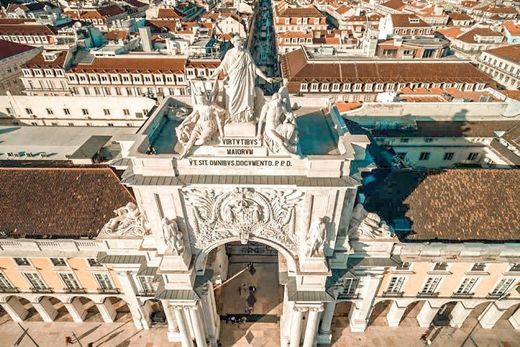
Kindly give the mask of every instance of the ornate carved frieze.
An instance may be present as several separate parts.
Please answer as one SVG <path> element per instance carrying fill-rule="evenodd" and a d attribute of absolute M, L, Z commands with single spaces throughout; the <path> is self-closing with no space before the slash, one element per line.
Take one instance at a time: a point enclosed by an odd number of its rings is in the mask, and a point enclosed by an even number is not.
<path fill-rule="evenodd" d="M 236 188 L 230 191 L 218 192 L 212 189 L 185 188 L 183 191 L 186 202 L 193 212 L 192 224 L 195 238 L 192 242 L 195 247 L 202 249 L 219 240 L 238 236 L 243 243 L 247 242 L 251 236 L 262 237 L 281 244 L 288 249 L 296 251 L 298 243 L 297 238 L 293 231 L 289 229 L 290 222 L 293 217 L 295 207 L 301 200 L 303 193 L 295 191 L 289 191 L 273 190 L 261 193 L 252 188 Z"/>
<path fill-rule="evenodd" d="M 348 234 L 349 238 L 362 239 L 386 239 L 395 237 L 387 223 L 380 218 L 376 213 L 368 213 L 360 203 L 354 207 L 349 227 Z"/>

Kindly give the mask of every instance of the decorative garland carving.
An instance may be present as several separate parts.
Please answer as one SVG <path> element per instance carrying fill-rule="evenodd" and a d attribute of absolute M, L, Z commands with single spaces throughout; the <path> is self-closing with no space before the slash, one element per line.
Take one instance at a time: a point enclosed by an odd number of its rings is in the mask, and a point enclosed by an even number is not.
<path fill-rule="evenodd" d="M 294 208 L 301 199 L 303 193 L 295 191 L 285 191 L 275 190 L 262 193 L 250 188 L 236 188 L 231 191 L 216 193 L 213 189 L 205 190 L 186 187 L 183 191 L 187 205 L 191 207 L 194 216 L 193 227 L 195 234 L 194 246 L 201 249 L 205 248 L 211 244 L 222 239 L 239 236 L 242 243 L 246 243 L 251 236 L 263 237 L 282 244 L 288 249 L 295 251 L 297 247 L 297 237 L 289 228 L 289 224 L 294 213 Z"/>

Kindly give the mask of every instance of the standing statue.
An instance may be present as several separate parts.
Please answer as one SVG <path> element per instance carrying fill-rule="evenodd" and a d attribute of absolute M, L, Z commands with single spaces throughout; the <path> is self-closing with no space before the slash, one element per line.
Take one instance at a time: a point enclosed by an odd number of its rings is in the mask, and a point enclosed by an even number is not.
<path fill-rule="evenodd" d="M 223 71 L 227 76 L 227 108 L 232 122 L 251 122 L 254 118 L 255 84 L 256 74 L 267 82 L 272 83 L 273 79 L 266 76 L 256 65 L 250 52 L 243 46 L 243 42 L 239 35 L 235 34 L 231 41 L 234 47 L 228 51 L 218 68 L 213 73 L 210 78 L 216 78 Z"/>
<path fill-rule="evenodd" d="M 264 137 L 273 152 L 279 152 L 293 156 L 295 151 L 293 141 L 296 131 L 296 127 L 294 123 L 294 117 L 291 111 L 286 108 L 284 101 L 279 93 L 275 93 L 272 97 L 271 101 L 267 102 L 263 107 L 260 116 L 257 132 L 257 137 L 261 138 L 263 125 L 265 122 Z M 282 123 L 282 116 L 284 119 Z"/>
<path fill-rule="evenodd" d="M 323 256 L 323 248 L 325 240 L 326 234 L 326 223 L 324 218 L 317 218 L 311 226 L 307 235 L 306 246 L 307 244 L 307 256 L 312 257 L 319 256 Z"/>
<path fill-rule="evenodd" d="M 165 243 L 167 247 L 167 252 L 172 253 L 176 255 L 182 255 L 184 248 L 184 237 L 182 232 L 179 228 L 175 220 L 170 220 L 166 217 L 162 219 L 162 228 L 163 236 Z"/>
<path fill-rule="evenodd" d="M 192 113 L 186 117 L 182 123 L 175 129 L 178 140 L 182 143 L 184 147 L 179 159 L 181 159 L 185 157 L 196 142 L 205 145 L 209 144 L 215 137 L 217 131 L 221 139 L 223 135 L 222 125 L 224 121 L 225 110 L 221 107 L 211 101 L 206 92 L 199 90 L 194 90 L 195 105 Z"/>

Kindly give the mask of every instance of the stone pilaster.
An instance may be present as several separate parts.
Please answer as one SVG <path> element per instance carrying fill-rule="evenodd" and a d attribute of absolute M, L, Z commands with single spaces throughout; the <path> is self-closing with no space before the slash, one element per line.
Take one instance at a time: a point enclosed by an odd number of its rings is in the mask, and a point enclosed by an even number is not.
<path fill-rule="evenodd" d="M 458 302 L 453 309 L 452 308 L 451 315 L 450 326 L 456 328 L 461 328 L 464 322 L 471 312 L 473 308 L 465 307 L 463 302 Z"/>
<path fill-rule="evenodd" d="M 45 322 L 53 322 L 56 317 L 58 314 L 58 312 L 54 307 L 52 303 L 49 298 L 45 297 L 42 297 L 39 302 L 33 302 L 32 304 L 37 311 Z"/>
<path fill-rule="evenodd" d="M 185 315 L 185 312 L 182 306 L 174 306 L 174 310 L 175 318 L 176 319 L 179 330 L 181 342 L 182 347 L 193 347 L 193 342 L 192 342 L 190 334 Z"/>
<path fill-rule="evenodd" d="M 10 297 L 5 303 L 1 303 L 1 305 L 4 309 L 9 315 L 13 321 L 20 322 L 22 322 L 27 316 L 29 312 L 25 308 L 22 304 L 21 304 L 19 299 L 15 297 Z"/>
<path fill-rule="evenodd" d="M 417 321 L 420 327 L 428 327 L 431 323 L 435 317 L 439 309 L 438 307 L 432 307 L 431 303 L 427 300 L 423 305 L 420 311 L 417 316 Z"/>
<path fill-rule="evenodd" d="M 314 344 L 316 337 L 318 328 L 319 318 L 320 312 L 324 309 L 321 307 L 311 307 L 308 312 L 307 321 L 304 338 L 303 347 L 310 347 L 314 346 Z"/>
<path fill-rule="evenodd" d="M 291 317 L 291 332 L 289 346 L 292 347 L 299 347 L 300 345 L 301 336 L 302 320 L 303 313 L 306 309 L 307 308 L 299 307 L 294 307 L 293 310 Z"/>
<path fill-rule="evenodd" d="M 356 305 L 351 311 L 349 319 L 350 321 L 350 327 L 352 332 L 362 332 L 366 329 L 368 322 L 369 315 L 371 311 L 374 301 L 375 296 L 382 278 L 382 274 L 369 274 L 363 277 L 362 287 L 363 289 L 361 295 L 361 301 L 356 303 Z"/>
<path fill-rule="evenodd" d="M 506 309 L 502 309 L 497 306 L 496 303 L 490 303 L 478 318 L 478 322 L 479 321 L 481 326 L 486 329 L 490 329 L 494 327 L 496 323 L 504 313 Z"/>
<path fill-rule="evenodd" d="M 389 310 L 386 316 L 387 321 L 389 326 L 392 327 L 398 327 L 404 314 L 406 310 L 407 306 L 400 307 L 397 301 L 393 301 Z"/>

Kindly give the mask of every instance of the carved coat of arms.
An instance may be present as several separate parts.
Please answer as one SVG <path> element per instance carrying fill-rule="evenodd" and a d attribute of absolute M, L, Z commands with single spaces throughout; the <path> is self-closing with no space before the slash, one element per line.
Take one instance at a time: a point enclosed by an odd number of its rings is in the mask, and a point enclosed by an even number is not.
<path fill-rule="evenodd" d="M 247 243 L 251 235 L 267 238 L 282 244 L 288 249 L 295 250 L 297 238 L 289 227 L 290 221 L 294 214 L 294 208 L 301 199 L 302 193 L 295 191 L 271 191 L 261 193 L 253 189 L 245 188 L 237 188 L 231 191 L 217 193 L 213 190 L 205 190 L 193 188 L 184 188 L 184 194 L 187 204 L 193 211 L 192 225 L 195 235 L 194 245 L 199 248 L 204 248 L 216 241 L 231 237 L 238 236 L 243 243 Z"/>

